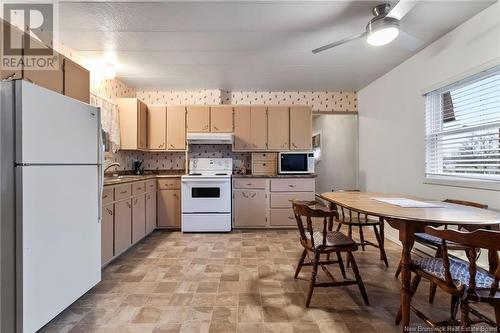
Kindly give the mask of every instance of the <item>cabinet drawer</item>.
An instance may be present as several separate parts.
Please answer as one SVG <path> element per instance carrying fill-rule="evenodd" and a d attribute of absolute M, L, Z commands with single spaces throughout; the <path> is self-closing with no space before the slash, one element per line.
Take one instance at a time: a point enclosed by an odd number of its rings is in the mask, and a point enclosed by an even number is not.
<path fill-rule="evenodd" d="M 315 191 L 315 182 L 314 178 L 301 179 L 293 178 L 289 178 L 285 179 L 271 179 L 271 191 L 281 192 L 286 191 Z"/>
<path fill-rule="evenodd" d="M 255 161 L 266 161 L 275 162 L 277 158 L 277 154 L 275 153 L 252 153 L 252 160 Z"/>
<path fill-rule="evenodd" d="M 132 191 L 133 195 L 142 194 L 140 193 L 145 193 L 145 188 L 146 190 L 145 183 L 146 182 L 137 182 L 132 184 Z"/>
<path fill-rule="evenodd" d="M 280 193 L 271 193 L 271 208 L 291 208 L 292 205 L 291 200 L 296 200 L 311 201 L 315 199 L 315 192 L 282 192 Z"/>
<path fill-rule="evenodd" d="M 152 192 L 157 190 L 157 183 L 156 179 L 150 179 L 152 180 L 147 180 L 145 183 L 146 188 L 146 192 Z"/>
<path fill-rule="evenodd" d="M 290 227 L 297 226 L 296 220 L 292 208 L 287 208 L 289 209 L 271 209 L 270 220 L 270 225 L 273 226 L 286 226 Z"/>
<path fill-rule="evenodd" d="M 254 174 L 275 175 L 276 171 L 276 164 L 275 162 L 261 161 L 253 161 L 252 166 L 252 173 Z"/>
<path fill-rule="evenodd" d="M 114 188 L 115 199 L 116 201 L 128 198 L 130 197 L 132 193 L 130 184 L 122 184 L 124 185 L 119 185 Z"/>
<path fill-rule="evenodd" d="M 114 199 L 114 192 L 112 187 L 105 187 L 103 188 L 102 197 L 102 204 L 104 205 L 109 203 L 113 201 Z"/>
<path fill-rule="evenodd" d="M 158 188 L 161 189 L 180 189 L 180 179 L 178 178 L 171 178 L 167 179 L 159 179 L 158 182 Z"/>
<path fill-rule="evenodd" d="M 241 179 L 235 179 L 233 184 L 234 188 L 241 189 L 263 189 L 267 188 L 268 180 L 266 179 L 257 179 L 247 178 L 243 178 Z"/>

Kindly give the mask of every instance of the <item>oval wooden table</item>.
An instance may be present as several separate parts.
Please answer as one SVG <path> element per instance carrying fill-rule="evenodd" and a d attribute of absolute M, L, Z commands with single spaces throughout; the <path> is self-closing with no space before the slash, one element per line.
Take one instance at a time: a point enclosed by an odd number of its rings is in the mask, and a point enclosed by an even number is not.
<path fill-rule="evenodd" d="M 410 277 L 411 252 L 415 238 L 415 233 L 422 232 L 427 225 L 436 226 L 448 225 L 465 226 L 484 226 L 490 228 L 496 228 L 500 223 L 500 214 L 494 211 L 437 201 L 425 200 L 402 195 L 370 192 L 352 192 L 326 192 L 321 194 L 321 198 L 329 202 L 332 209 L 337 205 L 358 212 L 382 218 L 399 231 L 399 238 L 402 244 L 401 264 L 402 262 L 401 279 L 400 304 L 402 311 L 403 332 L 407 332 L 410 316 Z M 406 208 L 372 199 L 374 198 L 405 198 L 440 204 L 441 208 Z M 494 251 L 489 253 L 490 271 L 495 262 L 498 254 Z"/>

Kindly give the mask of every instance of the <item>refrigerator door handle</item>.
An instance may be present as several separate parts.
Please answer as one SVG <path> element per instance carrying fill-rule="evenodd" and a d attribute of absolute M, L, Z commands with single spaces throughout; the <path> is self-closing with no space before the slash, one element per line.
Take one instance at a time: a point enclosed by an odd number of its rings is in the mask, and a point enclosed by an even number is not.
<path fill-rule="evenodd" d="M 97 107 L 98 119 L 98 159 L 99 163 L 98 168 L 99 178 L 98 187 L 99 185 L 98 192 L 98 223 L 101 223 L 102 219 L 102 200 L 104 181 L 104 145 L 102 132 L 101 117 L 101 111 L 99 107 Z"/>

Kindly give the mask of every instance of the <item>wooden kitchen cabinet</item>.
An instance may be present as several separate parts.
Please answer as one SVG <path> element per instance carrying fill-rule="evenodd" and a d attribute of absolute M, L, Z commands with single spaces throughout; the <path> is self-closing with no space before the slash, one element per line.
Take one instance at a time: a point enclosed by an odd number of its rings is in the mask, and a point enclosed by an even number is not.
<path fill-rule="evenodd" d="M 157 194 L 158 197 L 157 200 L 158 227 L 180 229 L 181 225 L 181 213 L 180 190 L 176 189 L 177 190 L 159 190 Z"/>
<path fill-rule="evenodd" d="M 166 106 L 147 106 L 147 145 L 149 150 L 167 150 L 167 110 Z"/>
<path fill-rule="evenodd" d="M 255 107 L 250 107 L 250 144 L 252 150 L 266 150 L 268 141 L 267 124 L 267 108 L 262 106 Z"/>
<path fill-rule="evenodd" d="M 290 150 L 312 150 L 312 115 L 311 108 L 307 106 L 291 106 L 290 109 Z"/>
<path fill-rule="evenodd" d="M 125 251 L 132 243 L 132 206 L 131 201 L 129 198 L 128 200 L 120 201 L 115 203 L 115 217 L 114 240 L 114 254 L 118 255 Z"/>
<path fill-rule="evenodd" d="M 64 58 L 63 63 L 63 70 L 64 74 L 63 81 L 63 94 L 86 103 L 90 103 L 90 72 L 83 67 L 74 62 L 67 58 Z"/>
<path fill-rule="evenodd" d="M 146 234 L 148 234 L 155 230 L 157 225 L 157 218 L 156 220 L 157 212 L 157 198 L 156 191 L 152 192 L 146 193 L 145 201 L 145 210 L 146 210 L 145 214 L 146 222 L 145 220 L 146 226 Z"/>
<path fill-rule="evenodd" d="M 233 150 L 249 150 L 251 143 L 251 131 L 250 127 L 251 115 L 250 116 L 251 110 L 249 106 L 234 106 L 234 139 Z"/>
<path fill-rule="evenodd" d="M 109 204 L 102 208 L 101 233 L 101 265 L 105 265 L 107 263 L 113 258 L 114 254 L 114 204 Z"/>
<path fill-rule="evenodd" d="M 268 200 L 266 190 L 259 190 L 243 189 L 241 190 L 233 190 L 233 223 L 235 227 L 265 227 L 267 224 L 267 204 Z"/>
<path fill-rule="evenodd" d="M 175 106 L 167 108 L 167 150 L 186 150 L 186 110 L 184 106 Z"/>
<path fill-rule="evenodd" d="M 267 148 L 270 150 L 289 150 L 289 139 L 290 135 L 289 128 L 289 107 L 283 106 L 276 106 L 274 107 L 268 107 L 267 126 L 268 140 L 268 144 Z"/>
<path fill-rule="evenodd" d="M 187 132 L 210 132 L 210 108 L 207 106 L 186 106 L 187 122 Z"/>
<path fill-rule="evenodd" d="M 136 243 L 145 236 L 146 232 L 146 219 L 145 221 L 146 216 L 145 195 L 142 195 L 132 198 L 132 243 Z"/>
<path fill-rule="evenodd" d="M 120 132 L 121 150 L 136 150 L 147 149 L 147 106 L 140 100 L 136 98 L 117 98 L 116 101 L 119 111 L 120 125 Z"/>
<path fill-rule="evenodd" d="M 210 122 L 211 132 L 220 133 L 229 133 L 233 132 L 233 106 L 214 106 L 210 108 Z"/>

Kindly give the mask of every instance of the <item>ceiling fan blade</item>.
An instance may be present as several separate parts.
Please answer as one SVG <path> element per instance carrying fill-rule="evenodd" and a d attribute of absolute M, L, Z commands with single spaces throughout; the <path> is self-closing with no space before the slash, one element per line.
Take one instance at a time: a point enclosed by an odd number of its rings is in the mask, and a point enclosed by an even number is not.
<path fill-rule="evenodd" d="M 390 11 L 386 16 L 391 17 L 395 19 L 400 20 L 417 4 L 418 0 L 400 0 Z"/>
<path fill-rule="evenodd" d="M 340 40 L 323 46 L 315 49 L 313 50 L 312 51 L 313 54 L 317 54 L 318 53 L 334 47 L 338 46 L 357 39 L 364 37 L 366 34 L 366 32 L 364 32 L 359 34 L 345 38 Z"/>
<path fill-rule="evenodd" d="M 425 43 L 416 37 L 404 31 L 400 31 L 400 34 L 398 38 L 399 39 L 402 46 L 406 49 L 411 51 L 415 51 L 423 47 Z"/>

